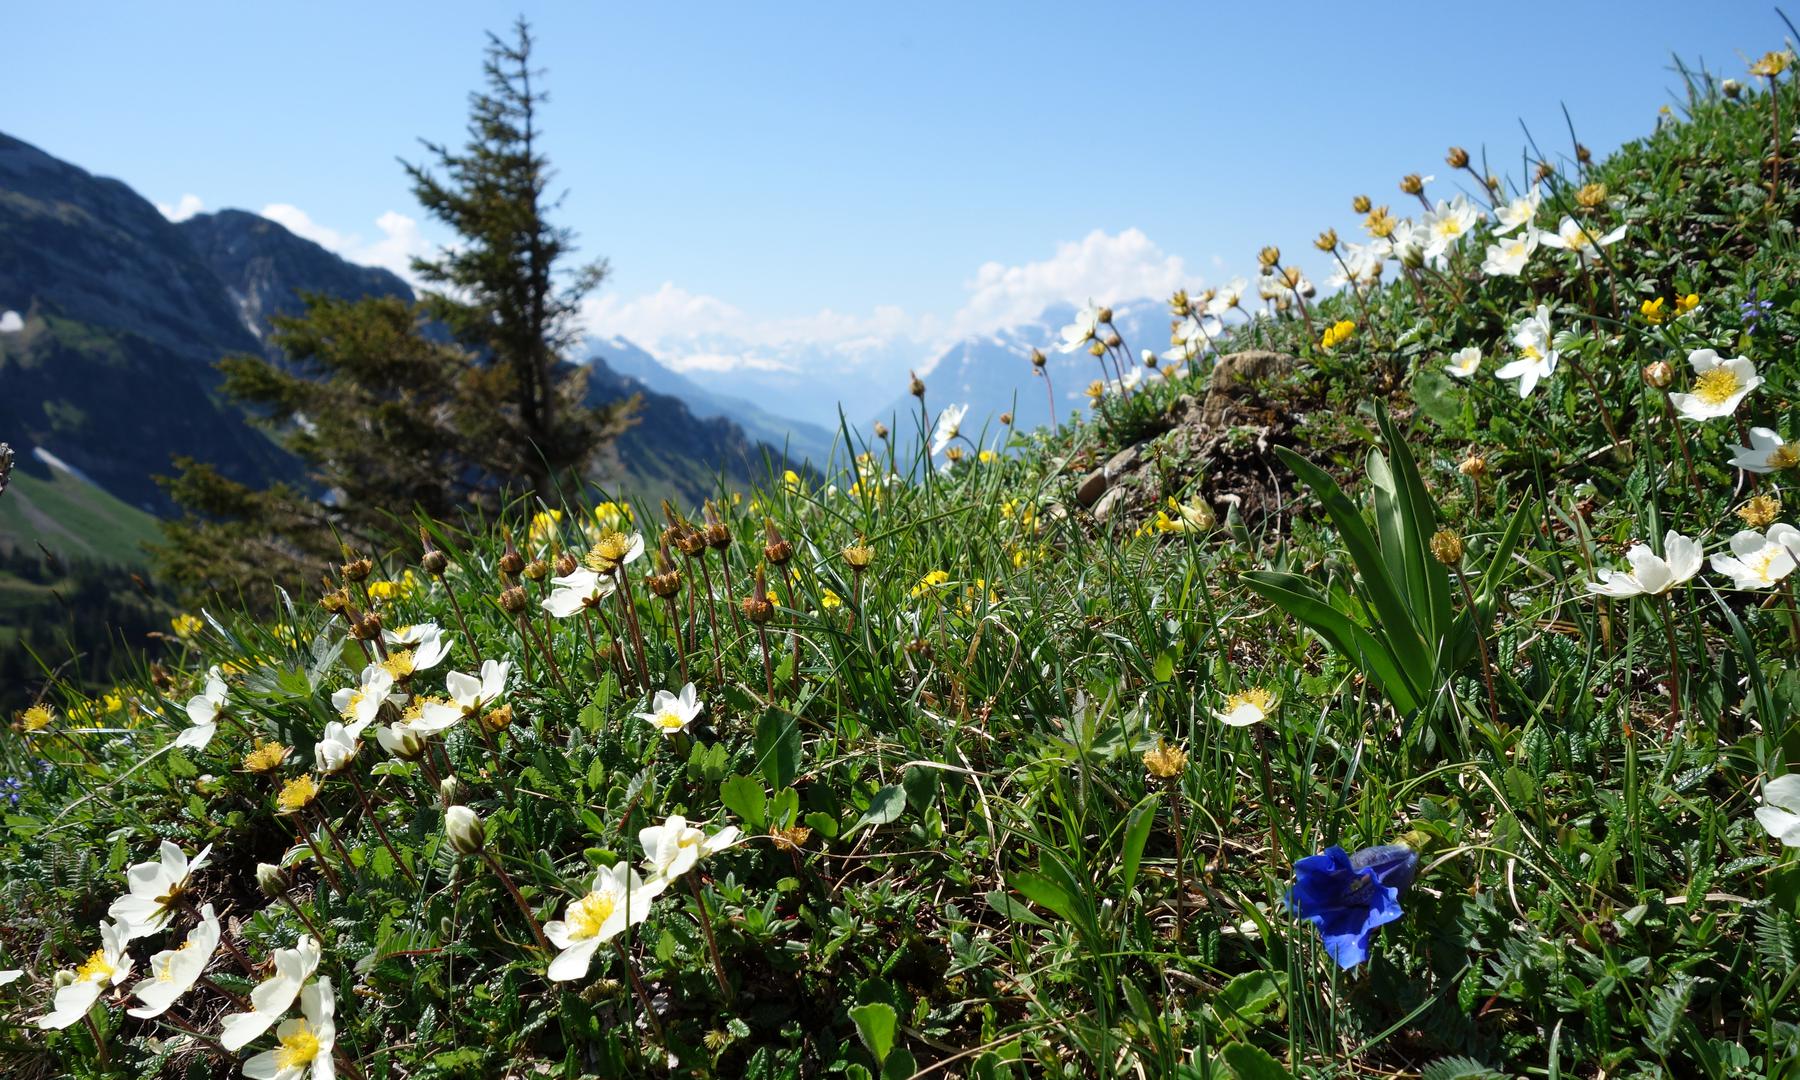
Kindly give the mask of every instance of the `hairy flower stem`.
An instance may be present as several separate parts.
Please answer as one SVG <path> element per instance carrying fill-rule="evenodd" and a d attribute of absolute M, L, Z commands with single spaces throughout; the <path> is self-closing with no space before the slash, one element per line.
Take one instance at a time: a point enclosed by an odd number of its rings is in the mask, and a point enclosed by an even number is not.
<path fill-rule="evenodd" d="M 565 695 L 572 696 L 568 686 L 564 680 L 556 662 L 550 644 L 545 640 L 535 623 L 524 617 L 520 617 L 522 624 L 526 626 L 542 652 L 552 676 Z"/>
<path fill-rule="evenodd" d="M 719 557 L 722 567 L 727 597 L 734 597 L 738 595 L 735 586 L 729 560 L 725 549 L 719 549 Z M 742 619 L 736 605 L 728 605 L 733 622 L 734 632 L 741 637 L 744 633 Z"/>
<path fill-rule="evenodd" d="M 473 658 L 475 666 L 479 668 L 483 661 L 474 636 L 470 631 L 454 590 L 445 579 L 440 578 L 456 619 Z"/>
<path fill-rule="evenodd" d="M 715 596 L 708 563 L 703 554 L 699 558 L 707 594 L 706 608 L 711 635 L 711 643 L 713 655 L 715 683 L 723 684 L 719 636 L 715 607 Z"/>
<path fill-rule="evenodd" d="M 332 888 L 341 896 L 348 895 L 337 875 L 330 865 L 328 860 L 312 835 L 310 829 L 304 827 L 305 824 L 303 820 L 297 830 L 307 843 L 319 865 L 320 871 Z"/>
<path fill-rule="evenodd" d="M 724 969 L 705 900 L 696 881 L 690 874 L 687 880 L 696 902 L 700 924 L 707 944 L 715 975 L 721 990 L 727 1001 L 734 1001 L 735 994 Z"/>
<path fill-rule="evenodd" d="M 1666 592 L 1661 598 L 1661 608 L 1670 656 L 1670 668 L 1668 678 L 1668 688 L 1670 696 L 1670 715 L 1669 734 L 1673 735 L 1679 730 L 1682 720 L 1680 696 L 1681 692 L 1681 673 L 1674 618 L 1673 603 Z"/>
<path fill-rule="evenodd" d="M 667 1040 L 648 994 L 634 965 L 622 944 L 615 937 L 614 945 L 624 964 L 633 988 L 659 1046 L 667 1047 Z"/>
<path fill-rule="evenodd" d="M 365 814 L 373 824 L 381 840 L 398 868 L 411 884 L 418 885 L 417 879 L 401 859 L 358 778 L 354 769 L 346 770 L 360 802 Z M 485 732 L 485 728 L 478 720 L 477 725 Z M 490 739 L 489 750 L 493 749 Z"/>
<path fill-rule="evenodd" d="M 643 686 L 647 689 L 650 684 L 650 674 L 648 670 L 645 647 L 637 614 L 635 599 L 628 575 L 622 565 L 615 570 L 621 587 L 620 594 L 636 655 L 639 674 Z"/>
<path fill-rule="evenodd" d="M 683 684 L 690 682 L 687 652 L 682 639 L 681 626 L 678 606 L 673 596 L 664 597 L 668 612 L 671 631 L 675 639 L 675 645 L 679 660 L 681 676 Z"/>
<path fill-rule="evenodd" d="M 1175 874 L 1176 884 L 1175 907 L 1175 940 L 1178 945 L 1185 940 L 1185 907 L 1186 891 L 1185 856 L 1182 827 L 1181 801 L 1182 797 L 1178 776 L 1169 778 L 1167 786 L 1170 802 L 1172 835 L 1175 847 Z"/>
<path fill-rule="evenodd" d="M 254 977 L 255 968 L 237 945 L 230 940 L 228 935 L 220 934 L 220 943 L 232 956 L 239 967 L 246 975 Z M 322 943 L 324 939 L 315 933 L 314 937 Z M 242 998 L 232 995 L 234 999 L 242 1002 Z"/>
<path fill-rule="evenodd" d="M 1569 364 L 1588 386 L 1612 445 L 1616 449 L 1627 445 L 1620 436 L 1610 410 L 1606 404 L 1598 383 L 1584 365 L 1571 358 Z"/>
<path fill-rule="evenodd" d="M 351 859 L 346 848 L 331 825 L 321 806 L 316 800 L 309 807 L 323 828 L 333 848 L 337 853 L 347 868 L 354 869 L 354 863 Z"/>
<path fill-rule="evenodd" d="M 289 892 L 283 890 L 281 898 L 305 926 L 315 939 L 322 943 L 326 940 L 324 936 L 307 913 L 300 907 Z"/>
<path fill-rule="evenodd" d="M 773 692 L 773 673 L 768 636 L 766 626 L 759 624 L 757 628 L 760 642 L 763 665 L 765 669 L 767 696 L 767 701 L 772 703 L 774 699 Z"/>
<path fill-rule="evenodd" d="M 1491 723 L 1497 731 L 1499 726 L 1497 695 L 1493 678 L 1491 662 L 1483 622 L 1478 613 L 1472 591 L 1460 566 L 1451 568 L 1458 581 L 1476 635 L 1481 664 L 1481 670 L 1487 693 Z"/>
<path fill-rule="evenodd" d="M 1053 431 L 1057 429 L 1058 425 L 1054 400 L 1053 386 L 1046 367 L 1035 369 L 1044 380 L 1049 408 L 1050 426 Z"/>
<path fill-rule="evenodd" d="M 598 615 L 609 642 L 608 655 L 610 659 L 616 649 L 618 666 L 622 674 L 622 683 L 630 685 L 638 681 L 627 658 L 625 651 L 619 644 L 620 638 L 603 606 L 596 606 L 588 609 Z"/>
<path fill-rule="evenodd" d="M 105 1042 L 97 1025 L 93 1018 L 91 1007 L 82 1018 L 93 1038 L 97 1052 L 97 1064 L 103 1071 L 108 1068 L 108 1055 Z"/>
<path fill-rule="evenodd" d="M 481 853 L 484 862 L 500 881 L 525 919 L 539 948 L 548 953 L 553 951 L 536 918 L 517 887 L 504 870 L 498 859 L 489 851 L 484 849 Z"/>

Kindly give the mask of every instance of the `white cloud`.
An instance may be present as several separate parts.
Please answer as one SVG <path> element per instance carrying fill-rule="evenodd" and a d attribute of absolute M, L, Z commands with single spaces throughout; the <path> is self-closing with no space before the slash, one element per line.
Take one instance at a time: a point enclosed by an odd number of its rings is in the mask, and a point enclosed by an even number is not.
<path fill-rule="evenodd" d="M 1197 286 L 1180 257 L 1166 253 L 1135 227 L 1113 235 L 1097 229 L 1080 240 L 1059 245 L 1051 258 L 1017 265 L 992 262 L 982 265 L 965 285 L 967 297 L 954 314 L 912 313 L 893 305 L 878 306 L 864 315 L 824 309 L 808 315 L 759 319 L 720 297 L 693 293 L 667 281 L 655 292 L 627 299 L 609 295 L 588 300 L 582 318 L 592 333 L 627 337 L 654 351 L 659 359 L 681 370 L 797 370 L 793 363 L 766 355 L 770 351 L 806 349 L 829 351 L 835 364 L 854 364 L 892 357 L 897 346 L 916 342 L 923 357 L 962 337 L 996 331 L 1034 319 L 1057 302 L 1115 302 L 1167 296 L 1178 288 Z"/>
<path fill-rule="evenodd" d="M 381 235 L 372 241 L 357 233 L 345 233 L 315 221 L 306 212 L 291 204 L 271 203 L 262 208 L 261 215 L 280 224 L 295 234 L 318 244 L 354 263 L 385 268 L 409 281 L 414 281 L 411 269 L 412 256 L 430 254 L 432 247 L 423 237 L 417 221 L 390 209 L 373 222 Z"/>
<path fill-rule="evenodd" d="M 24 325 L 22 317 L 16 311 L 8 310 L 0 314 L 0 333 L 16 333 L 21 331 Z"/>
<path fill-rule="evenodd" d="M 202 200 L 195 194 L 185 192 L 173 206 L 160 202 L 155 204 L 158 210 L 164 217 L 173 222 L 181 222 L 202 211 L 204 207 Z"/>
<path fill-rule="evenodd" d="M 967 283 L 969 298 L 951 320 L 951 328 L 959 336 L 996 330 L 1032 319 L 1055 302 L 1084 302 L 1117 303 L 1146 297 L 1161 298 L 1190 283 L 1182 258 L 1165 253 L 1141 231 L 1132 227 L 1112 236 L 1097 228 L 1080 241 L 1061 244 L 1051 259 L 1011 266 L 992 261 L 980 267 L 974 279 Z"/>

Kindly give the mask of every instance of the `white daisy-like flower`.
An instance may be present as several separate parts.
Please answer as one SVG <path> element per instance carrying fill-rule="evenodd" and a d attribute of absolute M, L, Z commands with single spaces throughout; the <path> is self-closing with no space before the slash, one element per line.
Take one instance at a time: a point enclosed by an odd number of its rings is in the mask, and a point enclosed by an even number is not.
<path fill-rule="evenodd" d="M 394 693 L 395 680 L 393 674 L 381 664 L 369 663 L 361 670 L 357 686 L 337 689 L 332 695 L 332 705 L 345 720 L 366 725 L 376 719 L 382 704 L 391 700 L 397 703 L 404 701 L 404 696 Z"/>
<path fill-rule="evenodd" d="M 1530 226 L 1541 204 L 1541 190 L 1535 183 L 1528 193 L 1513 199 L 1496 210 L 1495 214 L 1498 224 L 1494 234 L 1501 236 L 1509 234 L 1522 226 Z"/>
<path fill-rule="evenodd" d="M 1481 360 L 1481 352 L 1479 346 L 1467 346 L 1452 353 L 1444 369 L 1447 374 L 1459 379 L 1466 379 L 1477 372 Z"/>
<path fill-rule="evenodd" d="M 671 882 L 694 867 L 701 857 L 709 856 L 730 846 L 740 833 L 736 826 L 727 826 L 711 836 L 690 824 L 680 815 L 670 815 L 662 825 L 645 827 L 639 831 L 639 840 L 645 852 L 644 865 L 652 881 Z"/>
<path fill-rule="evenodd" d="M 1800 530 L 1786 523 L 1776 523 L 1763 534 L 1753 530 L 1743 530 L 1733 535 L 1729 542 L 1731 555 L 1713 555 L 1710 561 L 1713 570 L 1731 578 L 1736 589 L 1743 590 L 1757 590 L 1773 588 L 1796 569 L 1796 553 L 1800 551 Z"/>
<path fill-rule="evenodd" d="M 131 994 L 144 1004 L 127 1010 L 130 1015 L 141 1018 L 151 1018 L 159 1015 L 194 986 L 211 960 L 219 945 L 221 927 L 212 904 L 208 903 L 201 908 L 201 922 L 189 931 L 183 944 L 178 948 L 160 951 L 152 956 L 149 962 L 150 976 L 134 985 Z"/>
<path fill-rule="evenodd" d="M 191 725 L 179 733 L 174 741 L 176 746 L 201 751 L 209 745 L 217 730 L 219 716 L 226 704 L 228 689 L 216 666 L 210 669 L 204 692 L 189 698 L 185 709 Z"/>
<path fill-rule="evenodd" d="M 175 905 L 191 886 L 191 874 L 208 863 L 210 845 L 204 848 L 190 861 L 179 846 L 164 839 L 159 846 L 160 859 L 134 865 L 127 870 L 128 893 L 114 901 L 108 911 L 109 916 L 125 925 L 126 941 L 148 936 L 164 929 L 170 921 Z"/>
<path fill-rule="evenodd" d="M 633 714 L 648 723 L 665 736 L 672 736 L 686 730 L 703 710 L 704 706 L 698 699 L 694 684 L 690 682 L 683 686 L 678 694 L 659 689 L 653 700 L 650 711 Z"/>
<path fill-rule="evenodd" d="M 297 938 L 295 947 L 276 950 L 273 959 L 275 974 L 253 988 L 250 997 L 251 1011 L 228 1014 L 221 1018 L 220 1045 L 229 1052 L 236 1052 L 274 1026 L 287 1012 L 317 968 L 322 952 L 319 941 L 304 933 Z"/>
<path fill-rule="evenodd" d="M 279 1047 L 254 1056 L 244 1063 L 243 1074 L 251 1080 L 335 1080 L 335 1000 L 331 979 L 323 976 L 304 987 L 300 995 L 302 1017 L 284 1020 L 276 1030 Z"/>
<path fill-rule="evenodd" d="M 1439 200 L 1433 210 L 1426 215 L 1422 223 L 1426 234 L 1423 255 L 1439 265 L 1447 264 L 1449 251 L 1480 221 L 1479 215 L 1463 195 L 1459 194 L 1450 200 Z"/>
<path fill-rule="evenodd" d="M 1560 355 L 1550 321 L 1550 308 L 1546 305 L 1539 305 L 1534 314 L 1514 328 L 1513 343 L 1520 356 L 1494 372 L 1497 379 L 1519 379 L 1518 393 L 1521 398 L 1528 397 L 1539 382 L 1553 374 Z"/>
<path fill-rule="evenodd" d="M 443 631 L 437 624 L 429 622 L 382 630 L 383 639 L 389 650 L 389 659 L 406 674 L 414 674 L 431 669 L 448 657 L 451 651 L 451 636 Z M 397 654 L 404 654 L 403 660 Z"/>
<path fill-rule="evenodd" d="M 35 1018 L 34 1022 L 40 1029 L 57 1030 L 66 1028 L 82 1020 L 106 989 L 118 985 L 127 978 L 134 963 L 126 951 L 128 927 L 116 922 L 102 922 L 99 927 L 102 945 L 74 970 L 74 978 L 55 992 L 50 1013 Z"/>
<path fill-rule="evenodd" d="M 1800 847 L 1800 773 L 1789 773 L 1766 782 L 1763 792 L 1764 805 L 1755 809 L 1754 816 L 1769 835 L 1789 847 Z"/>
<path fill-rule="evenodd" d="M 931 453 L 934 457 L 939 454 L 960 434 L 960 426 L 969 409 L 967 404 L 946 406 L 939 414 L 936 421 L 932 440 Z"/>
<path fill-rule="evenodd" d="M 1742 357 L 1722 359 L 1715 350 L 1708 348 L 1691 351 L 1688 358 L 1696 376 L 1690 392 L 1671 394 L 1670 399 L 1684 419 L 1701 421 L 1730 416 L 1745 396 L 1763 383 L 1750 360 Z"/>
<path fill-rule="evenodd" d="M 568 618 L 598 605 L 618 589 L 618 578 L 610 573 L 603 575 L 592 569 L 578 568 L 569 574 L 552 578 L 553 591 L 542 602 L 542 607 L 555 618 Z"/>
<path fill-rule="evenodd" d="M 1786 441 L 1778 432 L 1770 428 L 1752 427 L 1749 431 L 1749 446 L 1732 446 L 1731 466 L 1753 473 L 1764 474 L 1800 467 L 1800 443 Z"/>
<path fill-rule="evenodd" d="M 1602 248 L 1611 245 L 1623 237 L 1627 227 L 1622 224 L 1606 234 L 1600 234 L 1568 217 L 1563 217 L 1556 233 L 1543 233 L 1541 240 L 1544 246 L 1567 250 L 1575 255 L 1582 266 L 1599 259 Z"/>
<path fill-rule="evenodd" d="M 360 721 L 347 725 L 335 720 L 327 723 L 322 737 L 315 745 L 315 769 L 322 774 L 331 775 L 341 771 L 353 760 L 360 747 L 360 736 L 369 724 Z"/>
<path fill-rule="evenodd" d="M 1670 530 L 1664 538 L 1664 556 L 1659 556 L 1646 544 L 1633 545 L 1626 555 L 1629 571 L 1601 569 L 1596 572 L 1599 580 L 1586 583 L 1590 592 L 1617 598 L 1625 598 L 1642 595 L 1661 595 L 1692 578 L 1702 567 L 1702 550 L 1698 541 Z"/>
<path fill-rule="evenodd" d="M 1224 710 L 1214 710 L 1215 717 L 1228 726 L 1245 727 L 1265 721 L 1276 705 L 1277 698 L 1269 691 L 1259 686 L 1233 693 L 1226 699 Z"/>
<path fill-rule="evenodd" d="M 589 892 L 566 908 L 563 919 L 549 921 L 543 928 L 546 937 L 561 950 L 549 967 L 547 975 L 551 981 L 573 981 L 587 976 L 594 951 L 630 926 L 642 923 L 649 913 L 651 902 L 665 887 L 662 882 L 646 882 L 622 859 L 611 868 L 599 871 Z"/>
<path fill-rule="evenodd" d="M 452 671 L 446 675 L 446 688 L 454 704 L 426 702 L 421 717 L 405 726 L 416 734 L 427 735 L 447 729 L 465 718 L 476 718 L 496 704 L 503 695 L 510 670 L 510 661 L 484 660 L 478 676 Z"/>
<path fill-rule="evenodd" d="M 1099 324 L 1098 314 L 1100 309 L 1090 301 L 1089 305 L 1078 312 L 1074 322 L 1062 328 L 1059 334 L 1063 341 L 1057 347 L 1059 352 L 1067 354 L 1083 349 L 1096 337 Z"/>
<path fill-rule="evenodd" d="M 1212 298 L 1207 302 L 1204 313 L 1215 318 L 1221 318 L 1232 308 L 1240 307 L 1243 298 L 1248 288 L 1248 282 L 1243 277 L 1234 277 L 1232 281 L 1216 290 Z"/>
<path fill-rule="evenodd" d="M 1516 277 L 1520 275 L 1538 246 L 1540 234 L 1535 229 L 1527 229 L 1515 236 L 1505 237 L 1488 246 L 1481 271 L 1488 276 L 1503 276 Z"/>

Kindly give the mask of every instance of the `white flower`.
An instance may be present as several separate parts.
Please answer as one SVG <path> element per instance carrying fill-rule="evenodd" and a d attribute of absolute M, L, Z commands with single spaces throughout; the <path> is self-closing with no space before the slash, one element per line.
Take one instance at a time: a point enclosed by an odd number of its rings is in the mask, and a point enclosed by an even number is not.
<path fill-rule="evenodd" d="M 1247 281 L 1241 277 L 1236 277 L 1228 284 L 1219 288 L 1207 303 L 1204 314 L 1217 318 L 1221 317 L 1232 308 L 1239 307 L 1248 287 Z"/>
<path fill-rule="evenodd" d="M 661 882 L 645 882 L 622 860 L 611 868 L 600 870 L 589 893 L 568 905 L 563 919 L 550 921 L 543 927 L 546 937 L 562 951 L 550 964 L 547 974 L 551 981 L 571 981 L 586 977 L 594 953 L 600 945 L 647 918 L 651 902 L 664 886 Z"/>
<path fill-rule="evenodd" d="M 1528 397 L 1538 383 L 1553 373 L 1560 354 L 1555 347 L 1548 306 L 1539 304 L 1534 314 L 1514 328 L 1513 343 L 1521 354 L 1519 358 L 1503 366 L 1494 373 L 1498 379 L 1519 379 L 1519 397 Z"/>
<path fill-rule="evenodd" d="M 322 774 L 329 775 L 339 772 L 353 760 L 360 746 L 360 737 L 367 724 L 361 721 L 347 725 L 335 720 L 327 723 L 322 738 L 315 745 L 315 769 Z"/>
<path fill-rule="evenodd" d="M 455 704 L 448 705 L 430 701 L 424 705 L 420 719 L 405 725 L 410 731 L 420 735 L 426 735 L 447 729 L 466 717 L 478 717 L 502 698 L 511 662 L 488 659 L 483 662 L 479 676 L 453 671 L 446 675 L 446 689 Z"/>
<path fill-rule="evenodd" d="M 1197 318 L 1190 316 L 1172 331 L 1172 348 L 1160 356 L 1161 360 L 1173 363 L 1183 363 L 1195 359 L 1211 350 L 1213 338 L 1222 332 L 1223 326 L 1215 317 Z"/>
<path fill-rule="evenodd" d="M 1599 235 L 1569 217 L 1563 217 L 1556 234 L 1546 233 L 1542 235 L 1542 242 L 1545 246 L 1564 249 L 1576 255 L 1580 264 L 1586 265 L 1599 257 L 1600 249 L 1616 242 L 1624 235 L 1626 227 L 1622 225 L 1603 235 Z"/>
<path fill-rule="evenodd" d="M 645 827 L 639 831 L 639 840 L 645 852 L 644 864 L 652 882 L 671 882 L 694 867 L 699 859 L 724 849 L 737 839 L 739 831 L 736 826 L 728 826 L 709 837 L 702 830 L 690 825 L 682 815 L 670 815 L 662 825 Z"/>
<path fill-rule="evenodd" d="M 451 651 L 451 640 L 436 623 L 422 623 L 382 631 L 383 640 L 390 650 L 390 657 L 395 650 L 408 653 L 408 668 L 411 674 L 431 669 L 447 657 Z"/>
<path fill-rule="evenodd" d="M 1515 236 L 1504 238 L 1488 246 L 1481 271 L 1488 276 L 1519 276 L 1539 244 L 1540 233 L 1533 229 L 1528 229 Z"/>
<path fill-rule="evenodd" d="M 222 928 L 210 902 L 201 908 L 201 922 L 189 931 L 183 944 L 178 948 L 160 951 L 152 956 L 149 962 L 150 977 L 138 982 L 130 992 L 144 1004 L 127 1010 L 130 1015 L 141 1018 L 151 1018 L 159 1015 L 190 989 L 201 976 L 218 947 Z"/>
<path fill-rule="evenodd" d="M 1771 837 L 1790 847 L 1800 847 L 1800 773 L 1789 773 L 1766 782 L 1763 792 L 1764 805 L 1754 811 L 1757 820 Z"/>
<path fill-rule="evenodd" d="M 1341 245 L 1339 257 L 1342 263 L 1327 280 L 1327 285 L 1335 289 L 1350 284 L 1362 290 L 1378 285 L 1386 250 L 1385 246 L 1360 244 L 1346 241 Z"/>
<path fill-rule="evenodd" d="M 960 426 L 970 407 L 966 404 L 946 406 L 938 415 L 933 434 L 931 453 L 934 456 L 941 453 L 960 433 Z"/>
<path fill-rule="evenodd" d="M 1473 375 L 1479 368 L 1481 357 L 1479 346 L 1468 346 L 1453 353 L 1444 369 L 1447 374 L 1460 379 Z"/>
<path fill-rule="evenodd" d="M 102 922 L 99 928 L 103 946 L 91 954 L 74 972 L 74 980 L 58 989 L 54 995 L 52 1011 L 34 1020 L 39 1028 L 57 1030 L 69 1027 L 83 1019 L 105 990 L 124 981 L 132 969 L 133 961 L 126 951 L 128 927 L 122 924 Z"/>
<path fill-rule="evenodd" d="M 1265 689 L 1258 687 L 1240 691 L 1229 696 L 1226 701 L 1224 710 L 1214 710 L 1215 717 L 1229 726 L 1246 727 L 1266 720 L 1276 703 L 1276 697 Z"/>
<path fill-rule="evenodd" d="M 1425 229 L 1408 219 L 1400 219 L 1394 226 L 1384 245 L 1387 253 L 1394 259 L 1408 265 L 1418 265 L 1424 258 L 1424 251 L 1428 238 Z"/>
<path fill-rule="evenodd" d="M 216 666 L 209 671 L 205 692 L 190 698 L 185 707 L 191 726 L 179 733 L 174 741 L 176 746 L 200 751 L 204 750 L 216 733 L 219 715 L 226 703 L 228 689 Z"/>
<path fill-rule="evenodd" d="M 227 1014 L 221 1018 L 220 1045 L 228 1051 L 235 1052 L 261 1035 L 283 1017 L 318 966 L 322 950 L 318 941 L 305 934 L 298 936 L 295 948 L 276 950 L 273 959 L 275 974 L 255 987 L 250 994 L 251 1012 Z"/>
<path fill-rule="evenodd" d="M 108 913 L 111 918 L 125 924 L 126 941 L 148 936 L 162 930 L 170 920 L 175 904 L 191 884 L 191 874 L 207 863 L 211 845 L 204 848 L 190 861 L 178 845 L 165 840 L 160 842 L 160 860 L 133 865 L 127 872 L 129 893 L 113 902 Z"/>
<path fill-rule="evenodd" d="M 690 682 L 683 686 L 678 695 L 665 690 L 659 690 L 655 696 L 650 711 L 633 714 L 644 720 L 668 737 L 686 730 L 703 709 L 703 705 L 698 701 L 695 686 Z"/>
<path fill-rule="evenodd" d="M 424 752 L 427 744 L 424 736 L 412 730 L 411 725 L 404 724 L 391 726 L 378 726 L 374 729 L 377 741 L 391 755 L 409 760 L 416 758 Z"/>
<path fill-rule="evenodd" d="M 358 687 L 337 689 L 332 696 L 332 704 L 344 719 L 367 725 L 375 719 L 382 704 L 392 699 L 405 700 L 394 692 L 394 676 L 381 664 L 369 663 L 360 672 Z"/>
<path fill-rule="evenodd" d="M 1733 446 L 1731 465 L 1752 473 L 1765 474 L 1800 466 L 1800 443 L 1788 442 L 1774 429 L 1753 426 L 1749 431 L 1749 446 Z"/>
<path fill-rule="evenodd" d="M 1091 303 L 1078 312 L 1074 322 L 1062 328 L 1060 332 L 1062 343 L 1056 347 L 1060 353 L 1072 353 L 1084 348 L 1096 336 L 1099 323 L 1098 314 L 1099 308 Z"/>
<path fill-rule="evenodd" d="M 552 578 L 553 590 L 542 602 L 543 608 L 553 616 L 559 618 L 568 618 L 588 608 L 595 607 L 618 588 L 616 575 L 609 574 L 603 575 L 591 569 L 580 568 L 567 575 Z"/>
<path fill-rule="evenodd" d="M 1439 200 L 1433 210 L 1426 214 L 1423 221 L 1426 237 L 1423 253 L 1425 257 L 1441 265 L 1447 262 L 1448 253 L 1465 234 L 1475 227 L 1480 216 L 1463 195 L 1459 194 L 1450 200 Z"/>
<path fill-rule="evenodd" d="M 1746 358 L 1721 359 L 1715 350 L 1709 348 L 1691 351 L 1688 360 L 1696 375 L 1691 392 L 1670 395 L 1670 399 L 1685 419 L 1699 421 L 1729 416 L 1734 412 L 1745 395 L 1762 384 L 1763 379 L 1755 373 L 1754 365 Z"/>
<path fill-rule="evenodd" d="M 1631 570 L 1624 572 L 1602 569 L 1597 571 L 1598 580 L 1586 583 L 1590 592 L 1620 598 L 1642 595 L 1661 595 L 1693 577 L 1702 566 L 1701 546 L 1697 541 L 1670 530 L 1664 538 L 1665 557 L 1658 557 L 1649 546 L 1641 543 L 1633 546 L 1625 556 Z"/>
<path fill-rule="evenodd" d="M 335 1044 L 335 1002 L 332 984 L 328 977 L 322 977 L 305 986 L 300 996 L 303 1017 L 282 1021 L 276 1032 L 280 1047 L 253 1056 L 243 1064 L 243 1076 L 258 1080 L 335 1080 L 334 1048 Z"/>
<path fill-rule="evenodd" d="M 1495 212 L 1499 227 L 1495 229 L 1496 235 L 1504 236 L 1523 226 L 1529 226 L 1533 220 L 1541 203 L 1541 191 L 1535 183 L 1526 195 L 1515 198 L 1499 208 Z"/>
<path fill-rule="evenodd" d="M 1756 590 L 1772 588 L 1796 569 L 1796 552 L 1800 552 L 1800 531 L 1785 523 L 1778 523 L 1770 527 L 1766 534 L 1751 530 L 1743 530 L 1733 535 L 1729 543 L 1732 555 L 1713 555 L 1710 560 L 1713 571 L 1729 576 L 1738 590 Z"/>

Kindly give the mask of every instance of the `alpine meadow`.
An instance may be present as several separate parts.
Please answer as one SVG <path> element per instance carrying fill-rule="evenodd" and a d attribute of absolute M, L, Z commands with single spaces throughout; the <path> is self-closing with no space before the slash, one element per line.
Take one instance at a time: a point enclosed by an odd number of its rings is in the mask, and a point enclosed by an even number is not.
<path fill-rule="evenodd" d="M 11 706 L 0 731 L 0 1073 L 12 1080 L 145 1077 L 292 1080 L 1047 1077 L 1800 1080 L 1800 128 L 1792 27 L 1773 17 L 1770 37 L 1731 70 L 1673 61 L 1677 91 L 1650 130 L 1608 155 L 1527 135 L 1506 169 L 1460 147 L 1377 195 L 1343 191 L 1343 220 L 1256 252 L 1260 274 L 1169 296 L 1152 340 L 1131 340 L 1120 297 L 1097 297 L 1013 361 L 1047 426 L 987 418 L 929 370 L 872 392 L 904 403 L 879 422 L 843 412 L 828 453 L 797 454 L 709 420 L 717 451 L 694 481 L 702 421 L 636 383 L 577 363 L 581 302 L 611 271 L 579 255 L 538 130 L 556 122 L 525 22 L 492 37 L 462 145 L 426 143 L 405 176 L 447 243 L 376 296 L 294 287 L 255 337 L 229 340 L 201 399 L 248 415 L 243 454 L 181 453 L 158 522 L 79 485 L 73 468 L 37 476 L 0 443 L 0 522 L 22 537 L 67 502 L 103 547 L 154 536 L 140 564 L 82 561 L 84 611 L 25 541 L 1 546 L 0 606 L 36 604 L 33 635 L 0 629 Z M 101 333 L 41 303 L 0 318 L 0 399 Z M 1315 285 L 1293 252 L 1332 270 Z"/>

